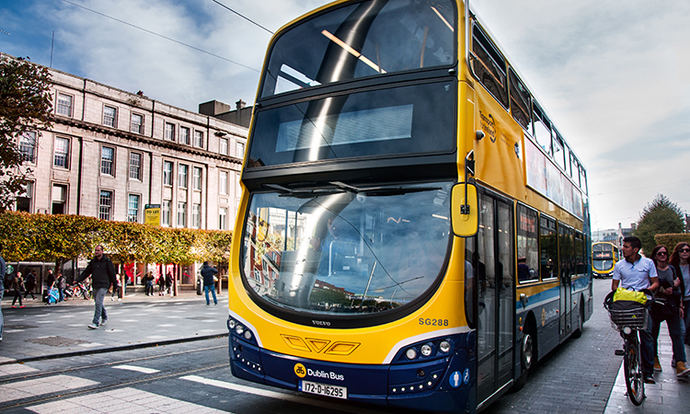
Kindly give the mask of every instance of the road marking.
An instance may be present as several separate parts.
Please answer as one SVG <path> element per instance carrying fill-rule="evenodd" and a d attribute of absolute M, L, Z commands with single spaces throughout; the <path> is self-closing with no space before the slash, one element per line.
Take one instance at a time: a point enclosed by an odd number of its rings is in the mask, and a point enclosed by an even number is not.
<path fill-rule="evenodd" d="M 83 343 L 78 345 L 81 347 L 87 348 L 91 348 L 100 346 L 104 346 L 103 345 L 102 343 Z"/>
<path fill-rule="evenodd" d="M 113 368 L 125 370 L 127 370 L 139 372 L 147 374 L 151 374 L 160 372 L 159 370 L 155 369 L 137 366 L 124 364 L 122 365 L 113 366 Z"/>
<path fill-rule="evenodd" d="M 34 368 L 24 365 L 26 364 L 7 364 L 5 365 L 0 365 L 0 376 L 6 376 L 38 371 L 39 370 Z"/>
<path fill-rule="evenodd" d="M 57 412 L 92 412 L 96 413 L 109 412 L 153 412 L 157 413 L 168 412 L 192 412 L 196 414 L 206 414 L 225 413 L 227 412 L 195 404 L 128 387 L 109 391 L 59 400 L 33 406 L 27 407 L 31 412 L 53 414 Z"/>
<path fill-rule="evenodd" d="M 209 379 L 195 375 L 187 375 L 179 378 L 181 379 L 216 387 L 255 395 L 265 397 L 283 400 L 300 404 L 304 404 L 337 411 L 343 411 L 358 414 L 374 414 L 379 411 L 368 410 L 361 407 L 350 407 L 346 406 L 341 403 L 334 403 L 287 393 L 273 391 L 217 380 Z"/>
<path fill-rule="evenodd" d="M 13 333 L 24 332 L 24 329 L 6 329 L 2 332 L 7 333 Z"/>
<path fill-rule="evenodd" d="M 14 382 L 7 384 L 0 385 L 0 402 L 4 402 L 41 395 L 67 391 L 84 387 L 93 386 L 99 384 L 98 382 L 67 375 L 56 375 L 36 379 Z"/>

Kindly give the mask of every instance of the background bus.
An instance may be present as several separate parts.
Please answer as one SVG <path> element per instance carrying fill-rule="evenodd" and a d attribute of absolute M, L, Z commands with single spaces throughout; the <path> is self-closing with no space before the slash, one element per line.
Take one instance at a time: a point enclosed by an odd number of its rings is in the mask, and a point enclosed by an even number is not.
<path fill-rule="evenodd" d="M 578 335 L 592 310 L 586 170 L 466 4 L 449 0 L 339 1 L 301 17 L 279 30 L 269 44 L 251 124 L 242 177 L 243 193 L 233 238 L 229 293 L 230 366 L 235 377 L 307 393 L 384 405 L 436 411 L 473 411 L 484 408 L 511 387 L 523 383 L 537 360 L 572 335 Z"/>
<path fill-rule="evenodd" d="M 610 242 L 596 242 L 592 244 L 592 275 L 596 278 L 603 278 L 612 276 L 615 263 L 619 260 L 619 247 Z"/>

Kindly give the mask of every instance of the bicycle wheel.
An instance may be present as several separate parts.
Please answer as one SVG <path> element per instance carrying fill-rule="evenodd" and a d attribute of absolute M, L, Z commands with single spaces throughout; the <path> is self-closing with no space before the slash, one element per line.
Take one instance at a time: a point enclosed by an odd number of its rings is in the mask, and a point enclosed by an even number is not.
<path fill-rule="evenodd" d="M 626 338 L 625 345 L 624 370 L 627 392 L 627 394 L 632 403 L 637 406 L 641 405 L 645 397 L 644 386 L 644 376 L 642 370 L 640 344 L 637 332 L 635 332 Z"/>

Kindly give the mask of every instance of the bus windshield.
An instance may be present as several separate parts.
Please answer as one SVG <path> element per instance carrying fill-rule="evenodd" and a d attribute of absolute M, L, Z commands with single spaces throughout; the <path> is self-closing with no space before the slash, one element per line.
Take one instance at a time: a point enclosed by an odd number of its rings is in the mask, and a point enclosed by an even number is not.
<path fill-rule="evenodd" d="M 450 239 L 449 202 L 450 181 L 399 186 L 383 186 L 359 188 L 339 183 L 332 187 L 307 190 L 283 190 L 275 193 L 257 193 L 252 196 L 243 236 L 242 269 L 246 284 L 259 298 L 259 303 L 319 316 L 357 314 L 375 314 L 401 307 L 419 297 L 433 287 L 443 270 Z"/>
<path fill-rule="evenodd" d="M 455 49 L 455 3 L 448 0 L 413 0 L 393 1 L 369 0 L 334 9 L 303 22 L 278 37 L 270 52 L 261 90 L 261 98 L 299 89 L 370 76 L 415 69 L 442 66 L 454 63 Z"/>
<path fill-rule="evenodd" d="M 600 271 L 605 271 L 610 270 L 613 266 L 614 264 L 612 259 L 594 259 L 592 263 L 593 264 L 593 268 Z"/>

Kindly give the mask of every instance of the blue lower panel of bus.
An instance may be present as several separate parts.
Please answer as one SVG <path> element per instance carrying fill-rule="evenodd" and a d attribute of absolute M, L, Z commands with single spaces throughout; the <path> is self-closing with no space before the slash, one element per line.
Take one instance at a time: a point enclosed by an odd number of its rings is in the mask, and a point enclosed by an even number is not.
<path fill-rule="evenodd" d="M 376 365 L 335 363 L 280 354 L 259 348 L 254 341 L 248 341 L 231 331 L 230 336 L 230 362 L 233 375 L 246 380 L 278 387 L 306 392 L 308 388 L 314 393 L 344 397 L 350 400 L 430 411 L 473 411 L 476 404 L 474 397 L 475 370 L 474 343 L 474 333 L 446 336 L 442 339 L 451 340 L 453 347 L 451 351 L 442 355 L 438 352 L 428 357 L 420 357 L 411 361 L 404 356 L 404 351 L 417 345 L 413 344 L 402 349 L 390 365 Z"/>

